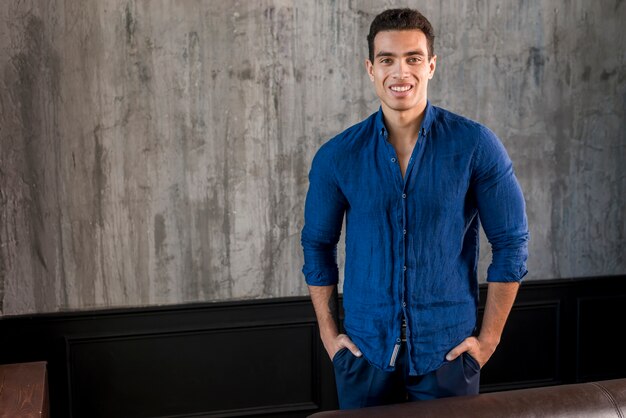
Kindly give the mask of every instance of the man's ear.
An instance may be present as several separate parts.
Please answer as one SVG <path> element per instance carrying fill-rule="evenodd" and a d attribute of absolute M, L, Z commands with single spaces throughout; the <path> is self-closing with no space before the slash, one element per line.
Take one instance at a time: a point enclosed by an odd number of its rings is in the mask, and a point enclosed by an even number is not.
<path fill-rule="evenodd" d="M 373 67 L 373 66 L 372 62 L 368 59 L 366 59 L 365 64 L 366 70 L 369 77 L 372 82 L 374 82 Z"/>
<path fill-rule="evenodd" d="M 434 55 L 433 56 L 430 60 L 429 64 L 430 68 L 429 73 L 429 79 L 432 79 L 434 75 L 436 68 L 436 61 L 437 57 L 438 56 Z"/>

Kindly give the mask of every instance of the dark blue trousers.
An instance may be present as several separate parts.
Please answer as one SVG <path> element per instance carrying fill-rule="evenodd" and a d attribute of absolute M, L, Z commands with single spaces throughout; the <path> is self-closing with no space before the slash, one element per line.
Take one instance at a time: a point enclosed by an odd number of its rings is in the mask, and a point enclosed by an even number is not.
<path fill-rule="evenodd" d="M 355 357 L 346 347 L 335 354 L 333 361 L 340 409 L 348 409 L 446 397 L 464 395 L 478 394 L 479 388 L 480 369 L 477 362 L 466 352 L 453 361 L 444 363 L 440 368 L 425 375 L 417 376 L 409 376 L 408 357 L 406 343 L 402 343 L 396 362 L 396 367 L 394 371 L 390 372 L 383 371 L 373 366 L 363 357 Z"/>

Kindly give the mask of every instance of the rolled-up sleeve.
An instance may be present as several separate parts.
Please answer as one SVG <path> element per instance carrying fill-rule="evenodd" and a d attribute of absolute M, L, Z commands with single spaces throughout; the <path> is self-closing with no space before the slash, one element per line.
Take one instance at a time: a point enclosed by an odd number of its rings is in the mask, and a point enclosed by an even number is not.
<path fill-rule="evenodd" d="M 304 265 L 302 270 L 307 284 L 317 286 L 338 284 L 337 246 L 341 233 L 342 224 L 347 202 L 337 183 L 332 159 L 333 153 L 329 144 L 324 144 L 317 153 L 313 160 L 309 174 L 309 187 L 305 202 L 304 225 L 301 235 L 301 240 L 304 256 Z"/>
<path fill-rule="evenodd" d="M 504 147 L 498 138 L 485 127 L 481 132 L 480 138 L 475 151 L 472 181 L 472 187 L 476 202 L 481 223 L 492 249 L 492 260 L 487 272 L 487 282 L 507 282 L 520 281 L 528 272 L 526 266 L 528 251 L 529 234 L 523 193 L 514 173 L 513 165 Z"/>

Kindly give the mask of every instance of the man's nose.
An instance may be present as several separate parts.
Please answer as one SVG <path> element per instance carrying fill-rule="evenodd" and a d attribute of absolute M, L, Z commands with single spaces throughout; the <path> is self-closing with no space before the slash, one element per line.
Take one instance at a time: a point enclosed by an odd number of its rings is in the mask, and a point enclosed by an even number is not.
<path fill-rule="evenodd" d="M 396 78 L 402 79 L 403 78 L 408 77 L 409 72 L 408 69 L 409 68 L 407 63 L 403 60 L 398 60 L 397 62 L 395 74 Z"/>

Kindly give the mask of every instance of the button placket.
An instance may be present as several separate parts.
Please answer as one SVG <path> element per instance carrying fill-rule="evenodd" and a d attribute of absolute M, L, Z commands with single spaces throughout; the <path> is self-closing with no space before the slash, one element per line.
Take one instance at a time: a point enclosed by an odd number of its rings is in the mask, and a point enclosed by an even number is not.
<path fill-rule="evenodd" d="M 403 259 L 402 261 L 403 265 L 401 298 L 402 314 L 405 319 L 407 316 L 407 305 L 406 300 L 407 296 L 407 292 L 406 288 L 407 284 L 407 242 L 406 238 L 407 230 L 407 221 L 408 211 L 407 207 L 408 203 L 407 198 L 407 193 L 406 193 L 408 186 L 407 184 L 410 178 L 410 170 L 413 158 L 411 156 L 405 175 L 403 187 L 402 200 L 402 249 Z"/>

